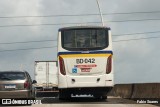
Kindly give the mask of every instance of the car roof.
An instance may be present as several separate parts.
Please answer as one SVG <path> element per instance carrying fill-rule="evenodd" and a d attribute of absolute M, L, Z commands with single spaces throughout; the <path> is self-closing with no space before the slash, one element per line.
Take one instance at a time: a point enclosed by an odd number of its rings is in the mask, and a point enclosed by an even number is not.
<path fill-rule="evenodd" d="M 10 70 L 12 71 L 0 71 L 1 72 L 27 72 L 25 71 L 20 71 L 16 70 L 18 71 L 14 71 Z"/>

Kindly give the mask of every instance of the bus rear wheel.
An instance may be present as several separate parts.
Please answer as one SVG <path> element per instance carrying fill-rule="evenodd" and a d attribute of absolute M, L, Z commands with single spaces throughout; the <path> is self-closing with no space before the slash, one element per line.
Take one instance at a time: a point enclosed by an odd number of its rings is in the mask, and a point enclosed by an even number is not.
<path fill-rule="evenodd" d="M 97 99 L 106 100 L 107 99 L 107 95 L 95 95 L 93 96 Z"/>
<path fill-rule="evenodd" d="M 62 89 L 60 90 L 59 91 L 59 100 L 67 100 L 71 98 L 71 94 L 68 90 Z"/>

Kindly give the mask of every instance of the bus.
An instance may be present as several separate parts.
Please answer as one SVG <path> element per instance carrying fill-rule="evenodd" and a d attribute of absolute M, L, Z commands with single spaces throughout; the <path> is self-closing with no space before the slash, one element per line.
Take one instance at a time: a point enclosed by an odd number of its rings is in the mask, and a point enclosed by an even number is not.
<path fill-rule="evenodd" d="M 101 99 L 107 99 L 107 94 L 114 86 L 114 82 L 113 61 L 113 56 L 112 45 L 111 30 L 109 27 L 101 26 L 75 26 L 71 27 L 68 27 L 60 28 L 58 32 L 58 81 L 59 95 L 59 99 L 68 99 L 75 95 L 91 95 L 96 98 Z"/>

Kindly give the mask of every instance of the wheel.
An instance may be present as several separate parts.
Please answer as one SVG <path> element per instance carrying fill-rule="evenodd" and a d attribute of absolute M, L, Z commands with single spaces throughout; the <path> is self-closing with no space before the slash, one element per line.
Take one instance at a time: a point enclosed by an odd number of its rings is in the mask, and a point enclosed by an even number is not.
<path fill-rule="evenodd" d="M 107 96 L 105 95 L 95 95 L 93 96 L 97 99 L 101 99 L 103 100 L 107 99 Z"/>
<path fill-rule="evenodd" d="M 64 90 L 63 89 L 59 90 L 59 100 L 66 100 L 71 98 L 71 94 L 68 90 Z"/>
<path fill-rule="evenodd" d="M 104 95 L 100 97 L 105 100 L 106 98 L 107 100 L 107 95 Z"/>
<path fill-rule="evenodd" d="M 101 99 L 101 95 L 94 95 L 94 98 L 98 100 Z"/>

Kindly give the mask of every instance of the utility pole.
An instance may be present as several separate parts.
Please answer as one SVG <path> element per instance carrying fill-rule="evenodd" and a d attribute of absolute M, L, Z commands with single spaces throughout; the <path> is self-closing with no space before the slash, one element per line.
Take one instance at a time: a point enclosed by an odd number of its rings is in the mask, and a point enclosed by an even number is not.
<path fill-rule="evenodd" d="M 99 2 L 100 1 L 96 0 L 97 2 L 98 7 L 101 19 L 102 26 L 104 26 L 104 22 L 102 13 Z"/>

